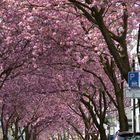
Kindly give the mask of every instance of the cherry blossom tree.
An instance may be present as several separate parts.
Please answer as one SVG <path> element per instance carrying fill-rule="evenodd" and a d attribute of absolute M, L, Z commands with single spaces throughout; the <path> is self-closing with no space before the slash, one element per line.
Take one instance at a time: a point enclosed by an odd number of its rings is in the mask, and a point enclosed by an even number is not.
<path fill-rule="evenodd" d="M 2 125 L 3 139 L 6 140 L 8 139 L 9 129 L 13 138 L 14 137 L 15 140 L 25 137 L 26 140 L 34 140 L 38 137 L 41 132 L 60 119 L 61 112 L 62 108 L 58 110 L 58 103 L 57 96 L 54 96 L 54 94 L 49 94 L 45 88 L 44 90 L 41 84 L 42 84 L 39 78 L 40 77 L 33 76 L 22 77 L 24 76 L 13 79 L 15 80 L 10 80 L 6 82 L 1 90 L 1 120 Z M 44 82 L 42 78 L 42 82 Z"/>
<path fill-rule="evenodd" d="M 130 64 L 128 54 L 129 42 L 133 41 L 131 37 L 131 31 L 132 29 L 136 29 L 139 21 L 139 14 L 138 10 L 139 6 L 139 1 L 87 1 L 83 1 L 83 2 L 75 0 L 69 0 L 77 10 L 80 14 L 80 11 L 82 14 L 92 25 L 90 32 L 86 33 L 90 35 L 89 38 L 93 40 L 94 36 L 95 36 L 97 43 L 99 39 L 103 39 L 99 45 L 96 45 L 98 49 L 102 54 L 101 49 L 106 48 L 103 52 L 109 51 L 110 54 L 113 58 L 116 64 L 119 69 L 121 77 L 127 81 L 127 75 L 130 70 Z M 107 63 L 111 60 L 106 57 L 102 56 L 101 55 L 103 62 L 107 62 L 105 67 L 105 71 L 114 85 L 115 91 L 117 96 L 116 97 L 118 104 L 123 102 L 123 86 L 119 87 L 119 83 L 114 79 L 116 79 L 113 73 L 112 63 Z M 128 129 L 127 119 L 126 119 L 124 110 L 120 110 L 125 107 L 120 107 L 118 106 L 119 113 L 120 119 L 119 118 L 120 123 L 120 127 L 121 131 Z M 125 125 L 122 126 L 123 122 L 126 122 Z M 121 113 L 125 117 L 120 117 L 122 116 Z M 118 83 L 115 86 L 114 83 Z"/>

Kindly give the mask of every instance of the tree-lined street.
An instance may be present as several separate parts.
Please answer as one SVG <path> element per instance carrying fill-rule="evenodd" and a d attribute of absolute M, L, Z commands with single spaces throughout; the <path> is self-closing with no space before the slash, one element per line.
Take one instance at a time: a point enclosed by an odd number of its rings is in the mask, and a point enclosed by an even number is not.
<path fill-rule="evenodd" d="M 2 0 L 0 3 L 0 115 L 2 140 L 31 140 L 107 140 L 110 133 L 111 125 L 109 119 L 113 119 L 114 123 L 119 122 L 119 131 L 127 131 L 130 129 L 126 112 L 126 107 L 131 106 L 130 98 L 124 98 L 124 87 L 128 82 L 128 74 L 131 70 L 132 64 L 135 55 L 139 57 L 138 31 L 140 20 L 140 0 L 134 0 L 69 0 Z M 130 53 L 135 49 L 134 54 Z M 138 105 L 140 104 L 138 100 Z"/>

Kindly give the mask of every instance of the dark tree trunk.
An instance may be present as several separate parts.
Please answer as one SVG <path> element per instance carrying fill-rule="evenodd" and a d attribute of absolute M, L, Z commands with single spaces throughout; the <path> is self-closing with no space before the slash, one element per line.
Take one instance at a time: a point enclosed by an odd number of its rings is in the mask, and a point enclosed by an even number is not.
<path fill-rule="evenodd" d="M 138 101 L 139 113 L 140 115 L 140 99 L 138 99 Z"/>
<path fill-rule="evenodd" d="M 32 140 L 36 140 L 37 136 L 38 135 L 34 134 L 32 136 Z"/>
<path fill-rule="evenodd" d="M 104 128 L 103 127 L 99 130 L 100 132 L 100 140 L 108 140 L 106 133 Z"/>
<path fill-rule="evenodd" d="M 14 134 L 15 140 L 18 140 L 18 120 L 16 120 L 15 125 L 15 133 Z"/>
<path fill-rule="evenodd" d="M 3 140 L 8 140 L 8 139 L 7 135 L 3 135 Z"/>
<path fill-rule="evenodd" d="M 123 99 L 122 95 L 123 97 L 122 93 L 120 97 L 119 95 L 117 98 L 118 106 L 118 114 L 119 112 L 118 118 L 119 116 L 120 131 L 128 131 L 129 127 L 128 126 L 128 120 L 126 116 L 124 104 Z"/>
<path fill-rule="evenodd" d="M 85 136 L 85 140 L 90 140 L 90 137 L 87 133 Z"/>
<path fill-rule="evenodd" d="M 31 136 L 30 131 L 29 133 L 29 128 L 27 126 L 25 129 L 25 140 L 30 140 Z"/>
<path fill-rule="evenodd" d="M 98 140 L 98 134 L 96 137 L 93 133 L 93 135 L 91 135 L 91 140 Z"/>

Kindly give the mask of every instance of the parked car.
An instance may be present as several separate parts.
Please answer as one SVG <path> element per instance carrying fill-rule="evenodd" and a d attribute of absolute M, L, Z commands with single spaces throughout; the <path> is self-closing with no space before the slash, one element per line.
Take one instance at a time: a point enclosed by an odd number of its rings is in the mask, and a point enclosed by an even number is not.
<path fill-rule="evenodd" d="M 114 140 L 140 140 L 140 132 L 136 132 L 136 134 L 134 137 L 133 132 L 129 132 L 125 131 L 126 132 L 117 132 L 115 136 L 114 135 Z"/>
<path fill-rule="evenodd" d="M 109 135 L 108 138 L 108 140 L 114 140 L 114 135 Z"/>

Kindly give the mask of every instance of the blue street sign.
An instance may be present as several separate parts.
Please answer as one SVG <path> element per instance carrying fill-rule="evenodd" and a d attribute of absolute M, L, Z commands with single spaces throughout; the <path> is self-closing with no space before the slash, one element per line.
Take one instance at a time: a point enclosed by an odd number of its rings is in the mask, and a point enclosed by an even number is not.
<path fill-rule="evenodd" d="M 128 75 L 128 86 L 131 88 L 138 88 L 139 86 L 139 72 L 129 72 Z"/>

